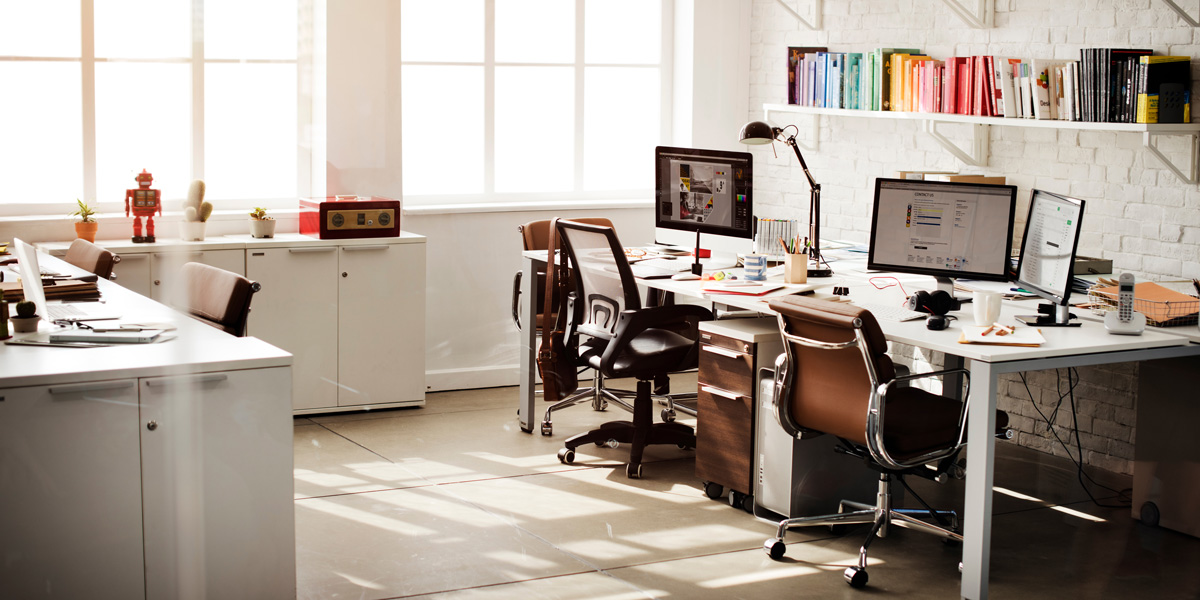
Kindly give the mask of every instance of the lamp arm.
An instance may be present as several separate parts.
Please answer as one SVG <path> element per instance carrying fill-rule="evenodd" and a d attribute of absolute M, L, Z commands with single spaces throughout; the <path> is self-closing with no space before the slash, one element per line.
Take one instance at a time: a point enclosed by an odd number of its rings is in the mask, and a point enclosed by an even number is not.
<path fill-rule="evenodd" d="M 820 261 L 819 239 L 820 199 L 821 186 L 815 180 L 811 174 L 796 142 L 795 135 L 787 137 L 784 143 L 791 146 L 810 185 L 810 212 L 809 235 L 811 244 L 810 257 L 816 261 Z"/>
<path fill-rule="evenodd" d="M 806 177 L 807 177 L 810 187 L 814 189 L 819 189 L 819 185 L 815 181 L 809 170 L 797 144 L 795 136 L 794 135 L 786 138 L 785 143 L 792 148 Z"/>

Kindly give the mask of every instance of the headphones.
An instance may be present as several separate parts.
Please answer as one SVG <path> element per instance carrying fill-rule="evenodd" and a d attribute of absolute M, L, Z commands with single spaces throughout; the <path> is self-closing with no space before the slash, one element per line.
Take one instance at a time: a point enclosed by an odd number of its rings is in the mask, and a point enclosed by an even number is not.
<path fill-rule="evenodd" d="M 939 315 L 944 315 L 951 311 L 961 309 L 961 304 L 951 294 L 943 290 L 935 290 L 931 292 L 918 291 L 907 299 L 906 307 L 911 310 Z"/>

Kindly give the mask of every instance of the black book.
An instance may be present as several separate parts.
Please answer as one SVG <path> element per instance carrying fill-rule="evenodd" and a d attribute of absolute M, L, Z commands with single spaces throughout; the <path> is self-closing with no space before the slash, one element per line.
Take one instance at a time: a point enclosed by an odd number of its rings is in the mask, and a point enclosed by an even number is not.
<path fill-rule="evenodd" d="M 1114 49 L 1106 49 L 1106 64 L 1110 70 L 1108 86 L 1112 92 L 1109 100 L 1110 104 L 1108 109 L 1104 114 L 1109 122 L 1124 122 L 1124 113 L 1120 106 L 1123 98 L 1124 65 L 1131 61 L 1136 62 L 1140 56 L 1149 56 L 1153 52 L 1148 49 L 1126 49 L 1116 48 Z"/>
<path fill-rule="evenodd" d="M 1143 64 L 1145 76 L 1138 94 L 1140 102 L 1149 102 L 1146 112 L 1150 123 L 1184 123 L 1190 116 L 1189 108 L 1191 85 L 1191 71 L 1190 56 L 1153 56 L 1146 59 L 1147 64 Z"/>

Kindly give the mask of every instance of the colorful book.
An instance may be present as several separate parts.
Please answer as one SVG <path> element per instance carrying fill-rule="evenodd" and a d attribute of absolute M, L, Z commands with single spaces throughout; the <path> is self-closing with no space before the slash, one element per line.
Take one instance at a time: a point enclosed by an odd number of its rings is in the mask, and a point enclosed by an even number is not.
<path fill-rule="evenodd" d="M 876 110 L 895 110 L 892 104 L 894 98 L 892 89 L 892 85 L 895 80 L 893 70 L 894 63 L 892 57 L 896 54 L 911 54 L 920 53 L 919 49 L 880 48 L 874 51 L 875 61 L 875 69 L 872 93 L 873 101 Z"/>
<path fill-rule="evenodd" d="M 1191 121 L 1190 108 L 1191 73 L 1190 56 L 1144 56 L 1139 58 L 1139 67 L 1143 73 L 1139 80 L 1139 88 L 1137 96 L 1137 115 L 1139 123 L 1185 123 Z"/>

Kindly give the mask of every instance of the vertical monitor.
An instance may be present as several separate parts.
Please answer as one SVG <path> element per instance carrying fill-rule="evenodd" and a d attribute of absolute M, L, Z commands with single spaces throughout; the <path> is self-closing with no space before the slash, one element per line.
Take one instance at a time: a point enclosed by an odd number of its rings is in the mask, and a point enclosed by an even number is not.
<path fill-rule="evenodd" d="M 868 258 L 868 269 L 929 275 L 944 281 L 956 278 L 1001 281 L 1008 281 L 1016 201 L 1016 186 L 1003 185 L 878 178 L 876 182 Z"/>
<path fill-rule="evenodd" d="M 659 146 L 655 151 L 656 198 L 655 203 L 655 224 L 657 228 L 743 239 L 753 239 L 754 220 L 752 186 L 753 170 L 753 157 L 751 153 Z"/>
<path fill-rule="evenodd" d="M 1081 200 L 1039 190 L 1033 190 L 1021 245 L 1016 281 L 1018 285 L 1056 304 L 1066 305 L 1070 296 L 1074 261 L 1077 249 L 1085 203 Z"/>

